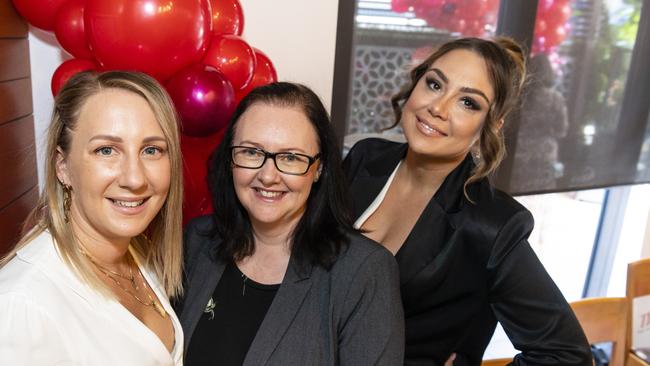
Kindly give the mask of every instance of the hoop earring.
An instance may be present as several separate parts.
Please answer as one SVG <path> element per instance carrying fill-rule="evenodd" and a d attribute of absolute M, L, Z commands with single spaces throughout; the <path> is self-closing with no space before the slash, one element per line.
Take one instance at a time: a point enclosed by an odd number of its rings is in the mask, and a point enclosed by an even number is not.
<path fill-rule="evenodd" d="M 70 185 L 64 184 L 63 185 L 63 203 L 64 219 L 67 224 L 69 221 L 69 215 L 71 204 L 71 193 L 72 189 Z"/>

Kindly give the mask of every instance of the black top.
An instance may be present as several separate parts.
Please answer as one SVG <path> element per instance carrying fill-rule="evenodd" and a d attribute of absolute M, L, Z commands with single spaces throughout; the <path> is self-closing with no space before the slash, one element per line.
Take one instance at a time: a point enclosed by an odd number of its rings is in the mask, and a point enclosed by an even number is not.
<path fill-rule="evenodd" d="M 591 365 L 590 349 L 582 330 L 570 307 L 528 244 L 527 239 L 533 227 L 533 216 L 510 196 L 492 187 L 486 178 L 467 187 L 468 193 L 474 203 L 468 201 L 463 192 L 463 184 L 475 166 L 470 155 L 448 175 L 423 212 L 396 256 L 400 272 L 400 285 L 406 324 L 405 365 L 442 365 L 451 353 L 458 353 L 454 365 L 479 365 L 496 325 L 500 321 L 514 346 L 522 352 L 513 361 L 513 365 Z M 379 139 L 366 139 L 356 144 L 345 159 L 344 166 L 354 203 L 354 217 L 358 218 L 377 196 L 400 160 L 405 157 L 408 146 Z"/>
<path fill-rule="evenodd" d="M 243 364 L 245 357 L 272 302 L 280 285 L 264 285 L 247 278 L 234 264 L 230 263 L 226 267 L 222 276 L 197 325 L 187 351 L 184 365 L 217 365 L 224 366 L 235 365 L 239 366 Z"/>

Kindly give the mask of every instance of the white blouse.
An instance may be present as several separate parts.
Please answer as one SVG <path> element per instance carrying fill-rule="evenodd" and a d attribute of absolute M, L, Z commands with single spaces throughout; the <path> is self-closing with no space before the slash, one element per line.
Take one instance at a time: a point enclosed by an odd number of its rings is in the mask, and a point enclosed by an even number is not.
<path fill-rule="evenodd" d="M 354 228 L 360 229 L 368 218 L 377 210 L 383 201 L 388 190 L 396 174 L 396 173 L 402 162 L 401 159 L 393 171 L 382 189 L 377 196 L 364 212 L 361 214 L 354 224 Z"/>
<path fill-rule="evenodd" d="M 182 365 L 183 353 L 183 334 L 181 326 L 169 302 L 164 289 L 154 273 L 138 264 L 146 280 L 171 318 L 175 334 L 175 343 L 171 354 L 156 334 L 114 299 L 109 299 L 86 285 L 62 260 L 49 233 L 45 231 L 19 251 L 15 257 L 0 270 L 0 365 L 90 365 L 177 366 Z"/>

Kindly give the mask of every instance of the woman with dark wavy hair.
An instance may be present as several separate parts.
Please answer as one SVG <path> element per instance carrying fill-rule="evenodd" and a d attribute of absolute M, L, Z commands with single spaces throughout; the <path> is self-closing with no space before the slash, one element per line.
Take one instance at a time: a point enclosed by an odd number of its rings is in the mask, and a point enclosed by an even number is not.
<path fill-rule="evenodd" d="M 209 161 L 209 182 L 215 214 L 193 220 L 186 228 L 186 294 L 181 315 L 187 342 L 186 365 L 301 365 L 305 364 L 396 365 L 403 361 L 403 316 L 399 296 L 396 262 L 386 249 L 357 233 L 353 228 L 346 204 L 346 194 L 339 149 L 325 109 L 317 96 L 305 86 L 280 82 L 255 89 L 241 101 L 234 114 L 221 144 Z"/>
<path fill-rule="evenodd" d="M 407 143 L 400 144 L 378 139 L 362 140 L 352 148 L 344 163 L 354 202 L 355 224 L 368 237 L 381 243 L 395 255 L 399 265 L 401 293 L 406 319 L 405 365 L 440 365 L 444 363 L 458 365 L 480 365 L 484 351 L 499 321 L 517 349 L 523 351 L 512 360 L 514 365 L 591 365 L 590 351 L 584 335 L 571 309 L 529 246 L 527 239 L 533 227 L 533 218 L 527 210 L 508 195 L 492 187 L 487 176 L 497 168 L 505 153 L 502 129 L 508 114 L 517 103 L 525 72 L 523 51 L 515 42 L 506 38 L 491 40 L 464 38 L 445 43 L 410 73 L 410 80 L 392 100 L 396 117 L 395 124 L 401 123 Z"/>

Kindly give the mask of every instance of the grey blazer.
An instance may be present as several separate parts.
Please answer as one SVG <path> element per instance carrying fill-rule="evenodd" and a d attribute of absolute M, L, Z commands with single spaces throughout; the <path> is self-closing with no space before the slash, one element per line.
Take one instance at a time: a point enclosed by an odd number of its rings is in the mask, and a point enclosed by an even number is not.
<path fill-rule="evenodd" d="M 399 291 L 398 270 L 394 257 L 384 248 L 359 234 L 352 234 L 348 248 L 342 252 L 330 271 L 315 265 L 300 273 L 291 259 L 282 283 L 249 349 L 243 365 L 399 365 L 403 364 L 404 344 L 404 320 Z M 214 225 L 212 216 L 204 216 L 190 222 L 185 229 L 186 265 L 185 297 L 181 308 L 180 319 L 185 335 L 185 349 L 189 344 L 194 330 L 224 270 L 226 263 L 216 258 L 215 251 L 221 241 L 210 236 Z"/>

